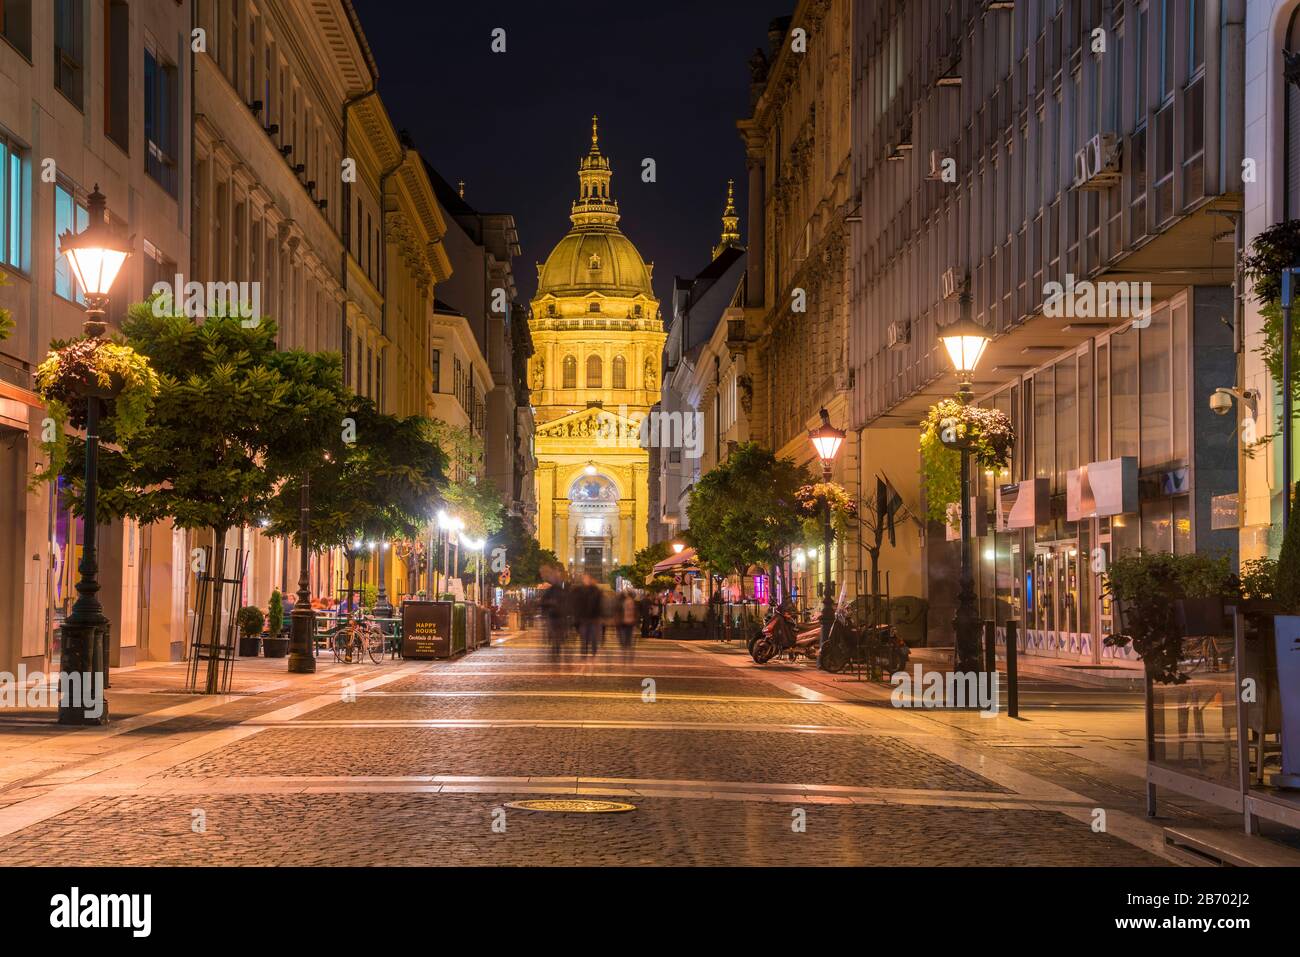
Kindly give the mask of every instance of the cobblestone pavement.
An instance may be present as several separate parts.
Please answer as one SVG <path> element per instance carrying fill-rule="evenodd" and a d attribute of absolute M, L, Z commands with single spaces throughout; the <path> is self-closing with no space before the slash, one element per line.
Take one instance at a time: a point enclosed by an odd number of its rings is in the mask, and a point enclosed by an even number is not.
<path fill-rule="evenodd" d="M 43 865 L 75 846 L 86 865 L 119 864 L 530 864 L 1123 865 L 1167 864 L 1157 829 L 1130 812 L 1131 792 L 1109 778 L 1093 792 L 1086 752 L 1071 751 L 1069 764 L 1045 764 L 1009 751 L 1018 730 L 972 718 L 945 724 L 895 710 L 872 688 L 846 695 L 788 669 L 764 669 L 715 647 L 647 641 L 628 662 L 607 646 L 595 662 L 552 663 L 538 641 L 519 634 L 453 661 L 329 667 L 303 681 L 276 681 L 270 664 L 244 683 L 253 693 L 219 700 L 176 695 L 162 673 L 118 682 L 134 707 L 126 723 L 64 737 L 48 729 L 7 736 L 0 718 L 0 844 L 0 862 L 13 866 Z M 502 806 L 529 798 L 580 796 L 628 802 L 636 809 L 622 814 L 541 813 Z M 1103 831 L 1094 830 L 1097 807 L 1113 810 Z M 645 678 L 654 678 L 655 699 L 643 700 Z"/>

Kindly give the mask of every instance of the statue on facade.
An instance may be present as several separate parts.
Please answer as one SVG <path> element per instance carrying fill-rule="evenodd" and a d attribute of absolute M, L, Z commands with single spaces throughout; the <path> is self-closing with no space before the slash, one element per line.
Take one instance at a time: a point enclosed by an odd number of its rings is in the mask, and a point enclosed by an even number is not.
<path fill-rule="evenodd" d="M 533 391 L 540 391 L 544 388 L 545 370 L 545 362 L 544 358 L 539 356 L 535 361 L 533 366 L 532 387 Z"/>
<path fill-rule="evenodd" d="M 654 391 L 656 384 L 656 374 L 651 357 L 646 357 L 644 367 L 644 388 L 648 391 Z"/>

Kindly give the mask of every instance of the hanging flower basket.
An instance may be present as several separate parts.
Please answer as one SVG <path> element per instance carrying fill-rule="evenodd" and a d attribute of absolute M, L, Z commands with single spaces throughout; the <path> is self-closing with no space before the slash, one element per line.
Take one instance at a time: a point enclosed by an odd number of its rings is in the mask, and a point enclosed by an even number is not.
<path fill-rule="evenodd" d="M 128 439 L 144 426 L 152 402 L 159 389 L 159 379 L 146 358 L 127 345 L 96 337 L 85 337 L 62 344 L 51 350 L 35 372 L 35 384 L 57 426 L 54 440 L 42 444 L 51 460 L 48 469 L 35 473 L 38 481 L 49 480 L 57 475 L 66 459 L 66 425 L 85 429 L 89 401 L 106 402 L 107 417 L 112 423 L 114 437 L 119 441 Z"/>
<path fill-rule="evenodd" d="M 960 451 L 967 450 L 980 468 L 998 471 L 1008 466 L 1015 439 L 1015 433 L 1008 416 L 999 410 L 964 404 L 954 399 L 945 399 L 932 406 L 922 424 L 920 440 L 922 463 L 921 473 L 926 493 L 927 516 L 936 521 L 946 521 L 948 506 L 960 499 Z"/>
<path fill-rule="evenodd" d="M 800 486 L 795 495 L 799 510 L 804 520 L 806 539 L 815 541 L 822 535 L 822 529 L 820 524 L 823 506 L 830 505 L 832 516 L 832 525 L 837 535 L 843 536 L 850 526 L 850 520 L 858 515 L 858 506 L 843 486 L 833 482 L 821 482 Z"/>

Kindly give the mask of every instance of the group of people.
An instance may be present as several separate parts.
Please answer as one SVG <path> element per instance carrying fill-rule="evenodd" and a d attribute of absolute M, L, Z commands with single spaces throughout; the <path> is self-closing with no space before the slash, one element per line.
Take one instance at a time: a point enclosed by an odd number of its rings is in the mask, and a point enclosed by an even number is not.
<path fill-rule="evenodd" d="M 582 655 L 589 658 L 597 654 L 604 642 L 606 629 L 612 627 L 616 633 L 619 647 L 626 658 L 633 654 L 635 633 L 638 623 L 642 623 L 642 636 L 645 637 L 645 599 L 630 590 L 616 591 L 599 583 L 592 574 L 584 572 L 576 582 L 569 582 L 561 568 L 546 565 L 541 571 L 545 583 L 538 593 L 537 609 L 553 658 L 560 659 L 571 634 L 576 630 Z"/>

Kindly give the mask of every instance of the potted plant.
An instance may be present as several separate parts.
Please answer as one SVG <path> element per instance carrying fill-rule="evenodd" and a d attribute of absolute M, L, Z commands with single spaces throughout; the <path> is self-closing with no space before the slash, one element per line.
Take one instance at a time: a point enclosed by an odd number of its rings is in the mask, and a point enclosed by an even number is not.
<path fill-rule="evenodd" d="M 267 634 L 274 637 L 280 636 L 287 626 L 284 615 L 283 597 L 279 589 L 274 589 L 269 599 L 267 613 Z"/>
<path fill-rule="evenodd" d="M 245 606 L 238 611 L 237 622 L 240 636 L 239 643 L 239 656 L 256 657 L 259 651 L 259 637 L 264 625 L 265 621 L 262 611 L 255 606 Z"/>
<path fill-rule="evenodd" d="M 269 658 L 281 658 L 287 656 L 290 640 L 287 633 L 288 623 L 284 618 L 283 607 L 283 598 L 279 590 L 274 590 L 268 602 L 267 633 L 262 642 L 265 656 Z"/>

